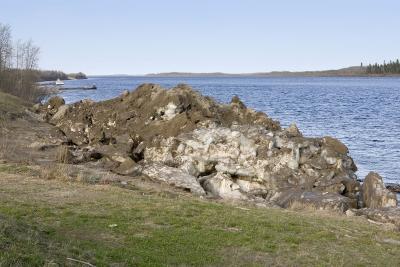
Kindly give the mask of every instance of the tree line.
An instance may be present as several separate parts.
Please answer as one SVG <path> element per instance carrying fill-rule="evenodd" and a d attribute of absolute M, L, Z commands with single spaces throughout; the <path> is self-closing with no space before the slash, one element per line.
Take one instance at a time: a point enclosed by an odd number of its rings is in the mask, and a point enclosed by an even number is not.
<path fill-rule="evenodd" d="M 30 101 L 36 101 L 43 97 L 46 92 L 35 85 L 37 78 L 37 70 L 39 59 L 39 55 L 40 51 L 39 47 L 34 44 L 32 40 L 23 41 L 21 40 L 14 41 L 12 38 L 12 34 L 11 27 L 0 23 L 0 90 L 4 92 L 9 93 Z"/>
<path fill-rule="evenodd" d="M 369 64 L 366 68 L 366 72 L 369 74 L 400 74 L 400 63 L 398 58 L 396 61 L 389 61 L 389 63 L 384 62 L 383 64 L 379 64 L 377 63 L 373 64 Z"/>
<path fill-rule="evenodd" d="M 38 70 L 37 73 L 38 80 L 39 82 L 46 81 L 55 81 L 58 79 L 62 80 L 77 79 L 87 79 L 87 77 L 84 73 L 80 72 L 76 73 L 71 73 L 67 74 L 61 71 L 43 70 Z"/>

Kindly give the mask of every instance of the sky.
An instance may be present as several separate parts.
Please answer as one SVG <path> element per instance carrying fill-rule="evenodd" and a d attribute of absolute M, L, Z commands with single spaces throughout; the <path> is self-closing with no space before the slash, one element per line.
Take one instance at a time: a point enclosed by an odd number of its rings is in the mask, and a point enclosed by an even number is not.
<path fill-rule="evenodd" d="M 143 1 L 127 0 L 0 0 L 0 23 L 8 24 L 12 27 L 14 39 L 32 39 L 41 49 L 40 68 L 73 72 L 81 71 L 90 74 L 141 74 L 177 71 L 184 72 L 218 72 L 241 73 L 288 70 L 292 71 L 332 69 L 382 61 L 400 58 L 400 1 L 396 0 L 278 0 L 149 0 Z"/>

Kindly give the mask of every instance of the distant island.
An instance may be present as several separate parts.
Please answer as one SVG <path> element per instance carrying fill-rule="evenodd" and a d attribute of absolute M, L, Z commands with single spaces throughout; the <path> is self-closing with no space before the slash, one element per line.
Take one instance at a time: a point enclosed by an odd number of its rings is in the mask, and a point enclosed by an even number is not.
<path fill-rule="evenodd" d="M 144 76 L 153 77 L 222 77 L 238 77 L 243 76 L 266 77 L 336 77 L 358 77 L 381 76 L 400 76 L 400 64 L 399 60 L 381 64 L 376 63 L 365 66 L 361 63 L 361 66 L 355 66 L 333 70 L 311 71 L 303 71 L 299 72 L 283 71 L 262 72 L 250 73 L 225 73 L 221 72 L 203 73 L 177 72 L 173 72 L 155 73 L 147 74 Z"/>

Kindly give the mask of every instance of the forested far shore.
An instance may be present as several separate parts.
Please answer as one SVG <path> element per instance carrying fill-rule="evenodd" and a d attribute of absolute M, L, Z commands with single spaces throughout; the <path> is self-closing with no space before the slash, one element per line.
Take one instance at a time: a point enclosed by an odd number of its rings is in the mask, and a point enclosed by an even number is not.
<path fill-rule="evenodd" d="M 400 64 L 399 59 L 398 59 L 394 61 L 390 61 L 387 64 L 385 60 L 383 64 L 374 63 L 376 64 L 369 64 L 366 68 L 366 73 L 369 74 L 383 74 L 383 75 L 387 74 L 391 75 L 392 74 L 400 74 Z"/>
<path fill-rule="evenodd" d="M 81 72 L 67 74 L 61 71 L 51 70 L 38 70 L 36 71 L 38 79 L 39 82 L 48 81 L 56 81 L 57 79 L 64 80 L 83 79 L 87 79 L 87 75 Z"/>

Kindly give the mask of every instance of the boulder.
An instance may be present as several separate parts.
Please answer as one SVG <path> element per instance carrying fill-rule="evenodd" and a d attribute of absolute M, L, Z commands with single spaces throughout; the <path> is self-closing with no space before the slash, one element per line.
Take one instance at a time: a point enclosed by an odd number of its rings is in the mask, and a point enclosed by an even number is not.
<path fill-rule="evenodd" d="M 63 105 L 65 104 L 65 100 L 62 97 L 58 96 L 55 96 L 51 97 L 48 101 L 48 107 L 51 109 L 57 109 Z"/>
<path fill-rule="evenodd" d="M 32 108 L 33 112 L 37 112 L 35 113 L 39 112 L 42 106 L 40 103 L 37 103 L 33 105 Z"/>
<path fill-rule="evenodd" d="M 50 121 L 50 122 L 55 124 L 56 123 L 60 120 L 65 116 L 69 109 L 69 106 L 67 105 L 62 105 L 59 107 L 58 108 L 57 112 L 53 115 Z"/>
<path fill-rule="evenodd" d="M 347 146 L 337 139 L 329 136 L 327 136 L 323 138 L 323 141 L 325 145 L 333 150 L 338 153 L 342 154 L 346 154 L 348 153 L 348 149 Z"/>
<path fill-rule="evenodd" d="M 391 192 L 400 193 L 400 184 L 392 183 L 387 183 L 385 184 L 387 189 L 391 191 Z"/>
<path fill-rule="evenodd" d="M 239 107 L 239 109 L 246 109 L 246 108 L 245 104 L 240 100 L 240 98 L 236 95 L 232 97 L 231 101 L 231 105 L 233 105 Z"/>
<path fill-rule="evenodd" d="M 228 175 L 219 172 L 207 177 L 202 177 L 203 182 L 203 186 L 206 191 L 214 196 L 220 197 L 224 199 L 231 199 L 244 200 L 248 197 L 242 192 L 241 187 L 232 180 Z"/>
<path fill-rule="evenodd" d="M 272 133 L 258 126 L 240 125 L 233 125 L 229 128 L 211 124 L 194 130 L 190 133 L 186 133 L 163 140 L 156 146 L 147 146 L 144 153 L 144 161 L 154 161 L 182 169 L 194 176 L 205 176 L 218 173 L 224 174 L 234 181 L 243 178 L 251 183 L 259 183 L 266 189 L 278 192 L 288 188 L 301 188 L 313 191 L 345 193 L 348 198 L 356 199 L 359 188 L 351 166 L 337 165 L 331 165 L 326 162 L 323 151 L 317 147 L 323 141 L 316 139 L 310 139 L 302 137 L 288 137 L 286 131 Z M 332 150 L 334 163 L 352 159 L 346 155 Z M 279 143 L 279 149 L 270 143 Z"/>
<path fill-rule="evenodd" d="M 293 123 L 286 129 L 285 130 L 291 138 L 292 137 L 302 137 L 302 134 L 295 123 Z"/>
<path fill-rule="evenodd" d="M 399 230 L 400 228 L 400 208 L 396 207 L 389 207 L 385 208 L 373 209 L 370 208 L 354 209 L 350 211 L 357 216 L 363 216 L 371 220 L 382 223 L 389 223 L 394 224 Z"/>
<path fill-rule="evenodd" d="M 111 160 L 119 163 L 123 163 L 126 161 L 130 161 L 132 160 L 129 156 L 126 150 L 114 145 L 105 145 L 101 146 L 97 146 L 95 149 L 96 152 L 102 155 L 102 157 L 105 157 Z"/>
<path fill-rule="evenodd" d="M 123 162 L 116 168 L 113 171 L 118 174 L 122 175 L 133 176 L 137 176 L 141 174 L 142 170 L 142 166 L 136 163 L 136 162 L 129 158 L 128 158 Z"/>
<path fill-rule="evenodd" d="M 170 185 L 186 190 L 196 195 L 204 195 L 205 193 L 204 189 L 199 184 L 195 177 L 188 174 L 179 169 L 160 164 L 155 163 L 144 166 L 143 173 L 148 176 L 155 180 L 163 181 Z"/>
<path fill-rule="evenodd" d="M 362 197 L 365 207 L 370 208 L 397 207 L 397 197 L 395 193 L 391 192 L 385 188 L 382 177 L 378 174 L 374 172 L 370 172 L 364 180 L 362 187 Z"/>
<path fill-rule="evenodd" d="M 357 208 L 357 201 L 336 193 L 324 192 L 310 192 L 293 189 L 277 193 L 272 199 L 280 206 L 284 208 L 297 208 L 306 209 L 310 208 L 312 209 L 321 210 L 336 211 L 342 213 L 351 208 Z"/>

